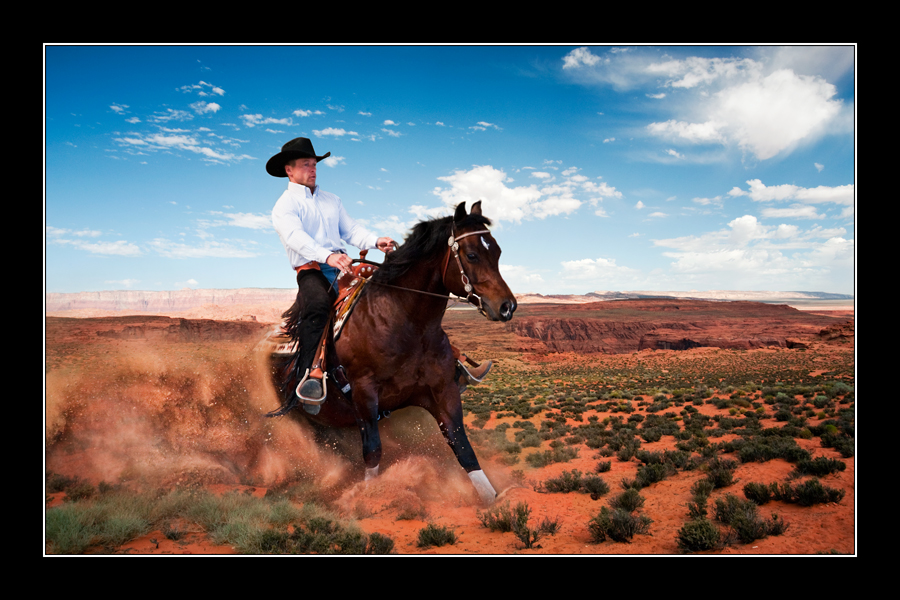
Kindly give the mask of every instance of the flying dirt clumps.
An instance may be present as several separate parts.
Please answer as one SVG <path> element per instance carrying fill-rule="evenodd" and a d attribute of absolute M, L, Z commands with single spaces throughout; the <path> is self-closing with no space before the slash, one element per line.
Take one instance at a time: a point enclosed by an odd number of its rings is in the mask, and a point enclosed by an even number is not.
<path fill-rule="evenodd" d="M 47 470 L 54 472 L 70 473 L 89 480 L 155 486 L 238 482 L 250 485 L 270 485 L 286 478 L 307 477 L 343 477 L 345 466 L 322 454 L 309 429 L 292 420 L 266 419 L 263 414 L 278 404 L 257 357 L 253 353 L 220 351 L 184 355 L 190 345 L 149 345 L 131 342 L 128 350 L 101 369 L 56 369 L 47 374 L 46 417 Z"/>

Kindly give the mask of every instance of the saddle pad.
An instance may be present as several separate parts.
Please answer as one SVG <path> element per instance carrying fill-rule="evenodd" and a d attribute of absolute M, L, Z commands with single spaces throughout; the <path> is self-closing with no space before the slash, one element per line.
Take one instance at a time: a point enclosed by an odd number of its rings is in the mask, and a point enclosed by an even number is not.
<path fill-rule="evenodd" d="M 343 327 L 349 317 L 367 282 L 367 280 L 360 277 L 354 277 L 347 286 L 340 290 L 338 299 L 335 304 L 335 311 L 333 327 L 333 338 L 335 342 L 339 339 Z"/>

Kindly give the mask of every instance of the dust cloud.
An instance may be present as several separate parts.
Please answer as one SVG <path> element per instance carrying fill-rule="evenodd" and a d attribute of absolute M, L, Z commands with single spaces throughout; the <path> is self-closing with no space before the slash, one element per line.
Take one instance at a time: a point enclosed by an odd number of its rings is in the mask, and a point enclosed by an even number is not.
<path fill-rule="evenodd" d="M 46 471 L 99 483 L 123 484 L 138 489 L 192 485 L 235 484 L 277 488 L 297 482 L 312 484 L 348 510 L 366 512 L 391 504 L 411 507 L 437 499 L 462 504 L 477 503 L 472 486 L 447 445 L 433 418 L 420 408 L 402 410 L 379 422 L 384 447 L 381 474 L 375 482 L 364 483 L 360 436 L 355 429 L 317 431 L 300 414 L 271 419 L 263 415 L 280 404 L 269 378 L 266 353 L 226 347 L 198 356 L 183 351 L 171 352 L 164 345 L 130 343 L 128 349 L 103 362 L 51 370 L 46 377 Z"/>

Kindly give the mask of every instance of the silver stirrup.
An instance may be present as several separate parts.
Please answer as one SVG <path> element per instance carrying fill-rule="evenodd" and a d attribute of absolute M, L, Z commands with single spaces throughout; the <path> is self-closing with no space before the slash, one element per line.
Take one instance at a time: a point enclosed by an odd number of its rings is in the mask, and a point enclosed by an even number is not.
<path fill-rule="evenodd" d="M 310 371 L 308 367 L 303 377 L 295 389 L 295 393 L 300 400 L 304 405 L 304 409 L 308 406 L 311 408 L 315 407 L 317 409 L 325 402 L 327 395 L 327 373 L 323 373 L 322 384 L 322 395 L 319 397 L 311 397 L 302 395 L 300 391 L 303 385 L 308 379 Z M 307 412 L 313 412 L 308 410 L 307 410 Z M 315 411 L 317 414 L 318 410 Z"/>

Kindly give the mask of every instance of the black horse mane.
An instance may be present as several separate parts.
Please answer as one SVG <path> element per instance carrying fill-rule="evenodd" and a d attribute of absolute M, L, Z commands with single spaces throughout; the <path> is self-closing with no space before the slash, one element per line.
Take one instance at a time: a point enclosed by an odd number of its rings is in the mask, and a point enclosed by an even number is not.
<path fill-rule="evenodd" d="M 415 225 L 410 234 L 396 251 L 386 255 L 384 263 L 372 276 L 373 281 L 384 283 L 391 283 L 406 273 L 416 264 L 431 257 L 437 253 L 445 251 L 448 247 L 448 240 L 451 234 L 451 227 L 454 217 L 450 216 L 423 221 Z M 471 225 L 491 225 L 490 219 L 479 214 L 469 214 L 456 224 L 457 231 Z"/>

